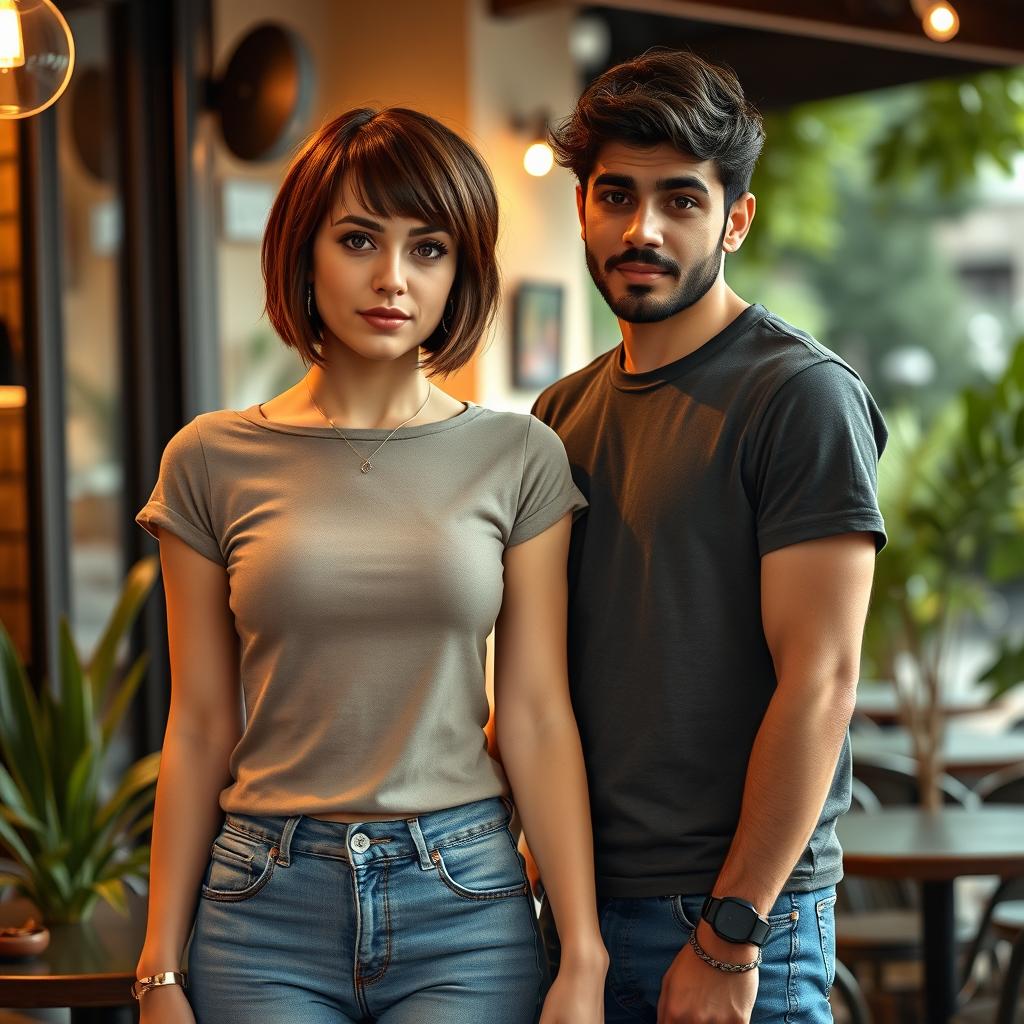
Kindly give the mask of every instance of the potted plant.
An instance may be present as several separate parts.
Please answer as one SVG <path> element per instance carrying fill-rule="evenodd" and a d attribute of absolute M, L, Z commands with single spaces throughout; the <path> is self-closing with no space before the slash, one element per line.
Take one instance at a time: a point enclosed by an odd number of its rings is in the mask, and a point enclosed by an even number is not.
<path fill-rule="evenodd" d="M 894 683 L 904 721 L 912 737 L 921 801 L 926 808 L 937 808 L 942 801 L 938 786 L 944 725 L 942 696 L 949 655 L 970 614 L 983 614 L 996 600 L 995 586 L 1024 576 L 1024 342 L 1018 344 L 1002 377 L 984 390 L 968 389 L 925 430 L 909 413 L 896 414 L 890 421 L 890 441 L 879 468 L 879 496 L 890 542 L 878 559 L 864 646 L 870 673 Z M 1015 667 L 1024 667 L 1024 650 L 1005 640 L 999 660 L 982 677 L 997 679 L 997 694 L 1012 685 Z"/>
<path fill-rule="evenodd" d="M 101 897 L 121 912 L 126 912 L 126 881 L 141 880 L 148 871 L 149 847 L 136 842 L 150 827 L 160 753 L 149 754 L 129 767 L 111 791 L 103 776 L 111 741 L 144 676 L 148 657 L 142 653 L 118 682 L 115 669 L 119 644 L 136 618 L 158 575 L 158 559 L 150 556 L 138 562 L 129 573 L 117 605 L 87 665 L 78 656 L 66 618 L 60 624 L 60 661 L 55 688 L 46 687 L 37 695 L 30 684 L 6 630 L 0 626 L 0 849 L 10 861 L 0 873 L 0 886 L 13 886 L 35 904 L 46 923 L 68 923 L 86 920 Z"/>

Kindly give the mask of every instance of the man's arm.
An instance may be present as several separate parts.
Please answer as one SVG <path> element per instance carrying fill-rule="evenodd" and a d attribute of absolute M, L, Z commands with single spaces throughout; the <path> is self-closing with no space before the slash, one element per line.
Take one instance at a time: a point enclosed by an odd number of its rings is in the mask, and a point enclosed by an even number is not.
<path fill-rule="evenodd" d="M 854 705 L 862 636 L 874 567 L 875 545 L 873 534 L 855 532 L 796 544 L 766 554 L 761 561 L 762 621 L 779 682 L 752 747 L 737 830 L 711 895 L 745 898 L 767 916 L 818 822 L 833 776 Z M 682 1024 L 699 1020 L 705 1024 L 735 1024 L 749 1020 L 757 989 L 756 972 L 730 975 L 702 963 L 688 946 L 682 950 L 663 979 L 658 1024 Z M 713 958 L 739 964 L 756 960 L 757 948 L 725 942 L 702 920 L 696 939 Z"/>

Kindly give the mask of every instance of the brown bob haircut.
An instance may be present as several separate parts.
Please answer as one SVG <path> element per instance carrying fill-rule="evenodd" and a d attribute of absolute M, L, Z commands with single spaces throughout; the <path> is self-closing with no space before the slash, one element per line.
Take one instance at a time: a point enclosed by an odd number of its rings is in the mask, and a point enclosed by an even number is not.
<path fill-rule="evenodd" d="M 346 180 L 366 208 L 381 218 L 403 216 L 446 227 L 457 244 L 457 267 L 446 316 L 421 346 L 428 354 L 423 364 L 430 375 L 451 373 L 471 360 L 495 313 L 501 291 L 495 251 L 498 230 L 498 206 L 491 174 L 474 148 L 434 118 L 410 109 L 395 107 L 378 110 L 367 108 L 352 109 L 331 121 L 309 138 L 290 166 L 270 212 L 262 247 L 262 267 L 266 291 L 266 315 L 285 344 L 296 349 L 307 364 L 322 364 L 319 320 L 312 322 L 307 312 L 307 284 L 311 276 L 313 239 Z"/>

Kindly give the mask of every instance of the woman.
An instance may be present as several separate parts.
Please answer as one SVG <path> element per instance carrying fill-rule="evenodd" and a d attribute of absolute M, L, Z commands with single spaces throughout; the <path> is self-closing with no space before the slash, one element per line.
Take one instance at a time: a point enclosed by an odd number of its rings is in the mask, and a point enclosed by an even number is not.
<path fill-rule="evenodd" d="M 579 740 L 566 691 L 565 570 L 571 515 L 584 506 L 556 435 L 533 418 L 462 404 L 431 385 L 429 375 L 452 372 L 471 358 L 497 303 L 497 204 L 490 176 L 476 152 L 442 124 L 413 110 L 352 110 L 320 130 L 292 163 L 271 213 L 262 249 L 268 314 L 284 343 L 297 349 L 311 369 L 300 383 L 262 406 L 200 415 L 169 442 L 154 493 L 137 520 L 161 541 L 173 685 L 154 819 L 149 921 L 138 977 L 177 971 L 190 928 L 188 999 L 176 975 L 140 985 L 141 1024 L 239 1024 L 254 1021 L 408 1024 L 534 1021 L 544 985 L 533 904 L 507 822 L 513 794 L 545 882 L 564 948 L 562 966 L 543 1003 L 542 1024 L 599 1022 L 607 960 L 596 920 L 589 813 Z M 485 751 L 484 642 L 496 619 L 495 714 L 504 770 Z"/>

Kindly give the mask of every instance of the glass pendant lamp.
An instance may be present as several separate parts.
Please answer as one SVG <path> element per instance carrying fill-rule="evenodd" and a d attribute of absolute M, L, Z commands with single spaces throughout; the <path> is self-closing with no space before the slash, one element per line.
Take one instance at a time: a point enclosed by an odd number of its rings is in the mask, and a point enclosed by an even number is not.
<path fill-rule="evenodd" d="M 67 22 L 51 0 L 0 0 L 0 118 L 13 119 L 28 117 L 45 109 L 54 103 L 64 91 L 71 77 L 75 58 L 74 41 Z"/>

